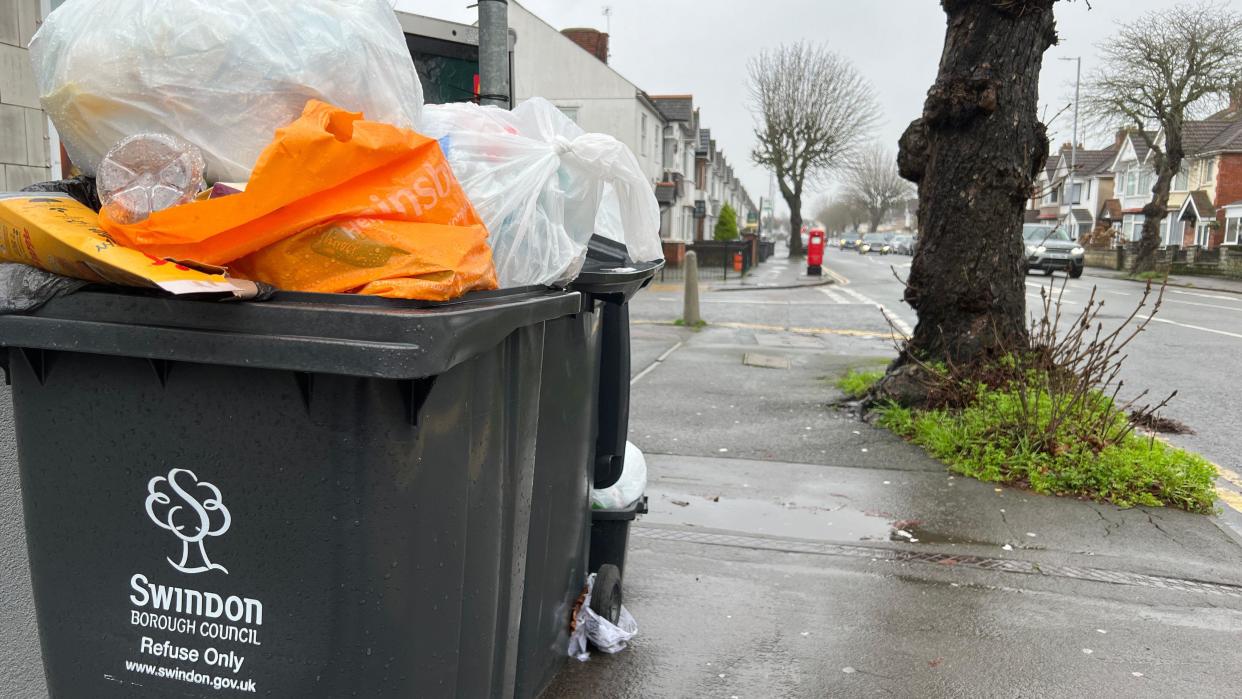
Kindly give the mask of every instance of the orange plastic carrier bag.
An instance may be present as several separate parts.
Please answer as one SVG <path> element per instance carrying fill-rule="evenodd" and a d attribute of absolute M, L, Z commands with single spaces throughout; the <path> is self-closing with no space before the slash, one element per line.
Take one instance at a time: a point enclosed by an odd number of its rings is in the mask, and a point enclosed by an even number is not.
<path fill-rule="evenodd" d="M 244 193 L 185 204 L 154 213 L 144 221 L 123 226 L 101 213 L 100 224 L 120 242 L 156 257 L 228 266 L 238 274 L 288 290 L 361 293 L 428 300 L 447 300 L 470 291 L 497 288 L 486 230 L 451 170 L 436 141 L 399 127 L 364 120 L 360 115 L 311 99 L 300 118 L 276 132 L 275 140 L 260 155 Z"/>

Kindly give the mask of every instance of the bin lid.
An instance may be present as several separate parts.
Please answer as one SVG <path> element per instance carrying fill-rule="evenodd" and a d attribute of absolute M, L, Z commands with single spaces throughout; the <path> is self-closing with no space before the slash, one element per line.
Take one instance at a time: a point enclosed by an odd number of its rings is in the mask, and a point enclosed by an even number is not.
<path fill-rule="evenodd" d="M 663 261 L 636 263 L 632 262 L 624 245 L 595 234 L 589 242 L 585 263 L 577 278 L 569 285 L 570 289 L 598 297 L 623 297 L 622 300 L 627 301 L 646 285 L 663 266 Z"/>
<path fill-rule="evenodd" d="M 224 302 L 168 297 L 127 289 L 96 287 L 53 300 L 30 314 L 0 316 L 0 346 L 126 356 L 153 359 L 395 379 L 411 379 L 437 375 L 493 347 L 518 328 L 577 313 L 583 308 L 579 292 L 532 288 L 474 293 L 444 304 L 353 295 L 280 292 L 267 302 Z"/>

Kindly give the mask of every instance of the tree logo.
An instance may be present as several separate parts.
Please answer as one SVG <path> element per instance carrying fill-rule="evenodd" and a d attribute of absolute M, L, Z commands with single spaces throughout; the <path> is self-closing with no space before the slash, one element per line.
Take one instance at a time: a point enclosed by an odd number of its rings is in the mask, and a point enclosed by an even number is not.
<path fill-rule="evenodd" d="M 209 536 L 220 536 L 229 529 L 231 518 L 228 508 L 223 504 L 220 490 L 212 484 L 199 480 L 193 472 L 186 469 L 174 468 L 165 476 L 156 476 L 149 481 L 145 509 L 152 521 L 158 526 L 174 533 L 182 542 L 182 552 L 180 560 L 167 559 L 175 569 L 184 573 L 199 573 L 216 570 L 228 573 L 226 568 L 209 560 L 204 547 L 204 539 Z"/>

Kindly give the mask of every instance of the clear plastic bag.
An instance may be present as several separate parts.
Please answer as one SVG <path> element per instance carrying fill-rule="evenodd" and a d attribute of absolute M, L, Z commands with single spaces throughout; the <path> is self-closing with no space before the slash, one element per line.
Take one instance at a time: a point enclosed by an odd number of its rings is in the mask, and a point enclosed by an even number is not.
<path fill-rule="evenodd" d="M 638 627 L 635 619 L 625 606 L 620 607 L 619 621 L 615 624 L 597 614 L 590 606 L 597 574 L 591 573 L 588 577 L 585 595 L 575 615 L 574 629 L 569 640 L 569 655 L 580 661 L 589 660 L 588 641 L 598 649 L 606 653 L 615 654 L 627 648 L 630 641 L 637 635 Z"/>
<path fill-rule="evenodd" d="M 622 474 L 618 481 L 608 488 L 591 490 L 592 507 L 600 509 L 624 509 L 643 496 L 646 490 L 648 474 L 644 454 L 632 443 L 627 440 Z"/>
<path fill-rule="evenodd" d="M 548 101 L 533 97 L 509 112 L 496 108 L 465 104 L 427 105 L 423 117 L 422 133 L 439 140 L 459 181 L 487 226 L 501 287 L 566 283 L 576 277 L 583 264 L 589 238 L 596 233 L 626 244 L 635 262 L 663 259 L 659 238 L 660 216 L 653 190 L 629 148 L 609 135 L 586 133 Z"/>
<path fill-rule="evenodd" d="M 69 0 L 49 16 L 31 42 L 31 56 L 43 106 L 53 121 L 71 158 L 87 175 L 94 175 L 105 153 L 122 138 L 145 132 L 169 133 L 199 147 L 205 156 L 207 181 L 246 181 L 259 152 L 271 141 L 275 130 L 295 120 L 312 97 L 363 114 L 370 120 L 416 129 L 422 106 L 422 90 L 398 20 L 385 0 Z"/>

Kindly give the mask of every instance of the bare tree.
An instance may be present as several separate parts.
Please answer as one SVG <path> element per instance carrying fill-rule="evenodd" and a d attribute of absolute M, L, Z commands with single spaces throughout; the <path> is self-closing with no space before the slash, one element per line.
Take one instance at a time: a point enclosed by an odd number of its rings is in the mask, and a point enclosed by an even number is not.
<path fill-rule="evenodd" d="M 821 202 L 816 217 L 820 223 L 824 225 L 827 232 L 834 233 L 842 233 L 850 231 L 858 231 L 868 215 L 867 211 L 851 198 L 839 196 L 835 199 L 826 199 Z"/>
<path fill-rule="evenodd" d="M 913 188 L 899 174 L 895 155 L 880 143 L 873 143 L 857 155 L 846 169 L 843 175 L 846 196 L 867 212 L 872 232 L 876 231 L 888 213 L 913 193 Z"/>
<path fill-rule="evenodd" d="M 1151 13 L 1113 33 L 1107 42 L 1098 45 L 1104 60 L 1084 84 L 1083 110 L 1098 124 L 1113 126 L 1119 121 L 1135 126 L 1135 137 L 1145 140 L 1156 175 L 1150 202 L 1143 207 L 1144 223 L 1133 273 L 1154 270 L 1155 253 L 1160 243 L 1160 228 L 1167 214 L 1170 188 L 1185 159 L 1184 125 L 1217 106 L 1223 97 L 1242 83 L 1242 14 L 1230 11 L 1226 5 L 1202 4 L 1192 6 L 1182 5 Z M 1150 129 L 1159 129 L 1159 142 Z"/>
<path fill-rule="evenodd" d="M 846 163 L 874 123 L 879 110 L 870 85 L 857 71 L 849 60 L 819 46 L 803 42 L 765 51 L 749 63 L 749 87 L 756 124 L 757 144 L 752 153 L 753 161 L 774 171 L 782 196 L 790 209 L 790 257 L 801 257 L 802 196 L 807 183 Z"/>
<path fill-rule="evenodd" d="M 1038 87 L 1044 52 L 1057 41 L 1053 6 L 1057 0 L 941 0 L 948 23 L 937 78 L 927 94 L 922 116 L 911 123 L 901 138 L 898 161 L 901 176 L 918 185 L 920 242 L 913 261 L 903 298 L 917 311 L 919 320 L 913 336 L 878 387 L 875 396 L 915 404 L 927 399 L 927 389 L 919 374 L 925 362 L 945 361 L 960 367 L 988 361 L 1012 347 L 1025 346 L 1028 336 L 1025 321 L 1024 254 L 1021 230 L 1024 203 L 1048 154 L 1046 129 L 1037 119 Z"/>

